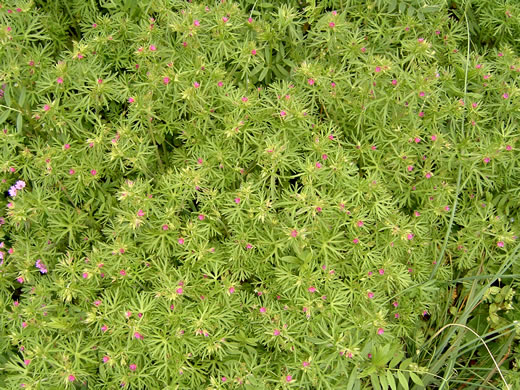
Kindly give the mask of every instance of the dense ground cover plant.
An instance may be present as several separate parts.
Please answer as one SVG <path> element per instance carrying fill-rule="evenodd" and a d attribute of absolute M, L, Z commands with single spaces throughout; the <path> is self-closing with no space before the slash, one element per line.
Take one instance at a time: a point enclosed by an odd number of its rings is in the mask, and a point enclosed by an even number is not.
<path fill-rule="evenodd" d="M 520 12 L 516 1 L 287 1 L 189 2 L 177 0 L 24 0 L 0 2 L 0 190 L 0 389 L 80 389 L 275 389 L 520 388 L 518 306 L 520 177 L 519 137 L 520 95 Z"/>

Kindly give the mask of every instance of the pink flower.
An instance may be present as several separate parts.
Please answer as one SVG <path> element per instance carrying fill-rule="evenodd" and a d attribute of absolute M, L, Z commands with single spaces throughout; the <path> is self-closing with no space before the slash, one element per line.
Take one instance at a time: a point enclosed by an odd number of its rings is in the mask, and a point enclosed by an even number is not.
<path fill-rule="evenodd" d="M 193 84 L 194 88 L 199 88 L 200 86 L 200 84 L 198 82 L 194 82 Z"/>
<path fill-rule="evenodd" d="M 179 238 L 178 241 L 179 244 L 182 245 L 183 245 L 185 241 L 184 238 Z"/>
<path fill-rule="evenodd" d="M 151 51 L 155 51 L 156 50 L 156 46 L 152 45 L 150 45 L 149 50 Z"/>
<path fill-rule="evenodd" d="M 394 79 L 393 78 L 392 83 L 394 86 L 397 85 L 397 81 L 398 80 Z"/>
<path fill-rule="evenodd" d="M 43 111 L 49 111 L 50 110 L 50 106 L 47 104 L 45 104 L 43 109 L 45 110 Z"/>
<path fill-rule="evenodd" d="M 163 78 L 163 82 L 166 86 L 170 81 L 169 77 L 165 77 Z"/>
<path fill-rule="evenodd" d="M 97 300 L 93 302 L 96 307 L 99 307 L 101 304 L 102 303 L 101 300 Z"/>
<path fill-rule="evenodd" d="M 414 238 L 414 234 L 410 233 L 408 235 L 407 233 L 407 238 L 408 240 L 412 240 Z"/>
<path fill-rule="evenodd" d="M 102 79 L 98 79 L 97 82 L 98 84 L 102 84 L 103 82 L 103 80 Z"/>
<path fill-rule="evenodd" d="M 57 79 L 57 83 L 59 84 L 63 84 L 63 80 L 64 82 L 63 78 L 59 77 Z"/>
<path fill-rule="evenodd" d="M 257 52 L 254 48 L 252 51 L 251 49 L 251 54 L 254 55 L 258 54 L 257 53 Z"/>
<path fill-rule="evenodd" d="M 497 246 L 500 247 L 504 247 L 504 242 L 503 241 L 499 241 L 498 243 L 497 241 Z"/>
<path fill-rule="evenodd" d="M 103 359 L 103 361 L 105 364 L 108 360 L 109 362 L 109 357 L 107 356 L 103 356 L 102 361 Z"/>
<path fill-rule="evenodd" d="M 316 288 L 312 286 L 308 288 L 308 290 L 311 294 L 312 293 L 316 292 Z"/>
<path fill-rule="evenodd" d="M 382 328 L 378 328 L 377 333 L 379 334 L 377 335 L 382 335 L 384 333 L 384 329 Z"/>
<path fill-rule="evenodd" d="M 381 71 L 381 67 L 377 66 L 375 69 L 375 72 L 378 73 Z"/>
<path fill-rule="evenodd" d="M 412 165 L 409 165 L 408 167 L 407 165 L 407 169 L 410 173 L 414 168 Z"/>
<path fill-rule="evenodd" d="M 359 50 L 361 50 L 361 52 L 365 53 L 366 52 L 366 48 L 364 47 L 363 47 Z"/>
<path fill-rule="evenodd" d="M 145 212 L 141 209 L 139 209 L 137 213 L 137 215 L 141 217 L 145 215 Z"/>
<path fill-rule="evenodd" d="M 235 288 L 233 286 L 228 289 L 228 290 L 230 294 L 234 293 L 235 292 Z"/>
<path fill-rule="evenodd" d="M 252 23 L 253 21 L 253 20 L 250 16 L 248 19 L 248 23 Z"/>
<path fill-rule="evenodd" d="M 420 143 L 421 139 L 419 137 L 415 137 L 414 141 L 416 142 L 414 143 Z"/>
<path fill-rule="evenodd" d="M 417 217 L 419 217 L 421 215 L 418 211 L 414 211 L 414 215 Z"/>
<path fill-rule="evenodd" d="M 200 24 L 199 20 L 194 20 L 193 24 L 195 25 L 193 26 L 199 27 L 200 25 Z"/>
<path fill-rule="evenodd" d="M 323 160 L 327 160 L 328 156 L 327 154 L 322 154 L 322 158 Z"/>
<path fill-rule="evenodd" d="M 450 207 L 449 206 L 445 206 L 444 209 L 445 211 L 449 211 L 450 209 Z"/>
<path fill-rule="evenodd" d="M 135 364 L 130 364 L 129 367 L 131 371 L 135 371 L 137 369 L 137 365 Z"/>
<path fill-rule="evenodd" d="M 316 82 L 312 79 L 308 79 L 308 84 L 310 85 L 312 85 Z"/>
<path fill-rule="evenodd" d="M 223 86 L 223 82 L 221 81 L 219 81 L 217 85 L 219 86 L 217 87 L 222 87 Z"/>
<path fill-rule="evenodd" d="M 503 99 L 508 99 L 509 97 L 510 96 L 506 93 L 505 93 L 502 95 Z"/>
<path fill-rule="evenodd" d="M 329 25 L 330 28 L 334 28 L 335 27 L 335 23 L 334 22 L 330 22 Z"/>
<path fill-rule="evenodd" d="M 70 169 L 69 172 L 70 175 L 74 175 L 75 174 L 75 170 L 74 169 Z"/>
<path fill-rule="evenodd" d="M 399 313 L 395 313 L 394 316 L 397 320 L 400 316 Z"/>
<path fill-rule="evenodd" d="M 292 230 L 291 232 L 291 236 L 293 237 L 297 237 L 298 233 L 297 230 Z"/>
<path fill-rule="evenodd" d="M 183 289 L 184 288 L 180 287 L 176 289 L 176 293 L 179 294 L 183 294 Z"/>
<path fill-rule="evenodd" d="M 437 136 L 435 135 L 431 135 L 430 139 L 433 141 L 436 141 L 437 140 Z"/>
<path fill-rule="evenodd" d="M 262 307 L 258 310 L 262 313 L 265 313 L 266 312 L 266 308 L 264 307 Z"/>
<path fill-rule="evenodd" d="M 368 292 L 368 294 L 367 295 L 369 299 L 375 298 L 374 297 L 374 293 L 372 292 Z"/>
<path fill-rule="evenodd" d="M 222 17 L 222 21 L 225 23 L 229 20 L 228 17 Z"/>
<path fill-rule="evenodd" d="M 93 169 L 90 171 L 91 175 L 95 176 L 97 173 L 98 172 L 94 169 Z"/>
<path fill-rule="evenodd" d="M 277 329 L 276 328 L 273 332 L 273 335 L 277 336 L 280 335 L 280 331 Z"/>
<path fill-rule="evenodd" d="M 316 162 L 315 166 L 317 167 L 315 168 L 319 168 L 318 169 L 322 167 L 321 163 L 320 162 Z"/>
<path fill-rule="evenodd" d="M 25 358 L 24 363 L 26 366 L 30 364 L 31 360 L 30 359 L 26 359 Z"/>
<path fill-rule="evenodd" d="M 106 325 L 103 325 L 101 328 L 102 331 L 105 332 L 106 332 L 108 328 L 107 327 Z"/>
<path fill-rule="evenodd" d="M 182 43 L 183 47 L 187 47 L 187 42 L 183 41 L 185 42 Z"/>
<path fill-rule="evenodd" d="M 225 377 L 223 377 L 221 378 L 222 382 L 226 382 L 227 380 L 227 378 Z"/>
<path fill-rule="evenodd" d="M 201 221 L 205 219 L 205 216 L 202 214 L 201 213 L 198 217 L 199 220 Z"/>
<path fill-rule="evenodd" d="M 247 102 L 248 100 L 248 98 L 246 97 L 242 97 L 242 99 L 240 99 L 244 102 Z"/>
<path fill-rule="evenodd" d="M 356 244 L 360 243 L 359 242 L 359 240 L 360 239 L 357 238 L 353 239 L 353 243 Z"/>
<path fill-rule="evenodd" d="M 69 374 L 68 379 L 70 382 L 74 382 L 76 379 L 74 375 L 70 375 Z"/>
<path fill-rule="evenodd" d="M 424 38 L 418 38 L 418 42 L 421 43 L 425 42 L 424 41 Z"/>
<path fill-rule="evenodd" d="M 168 225 L 166 224 L 165 223 L 162 227 L 162 228 L 164 231 L 169 229 Z"/>
<path fill-rule="evenodd" d="M 303 361 L 302 363 L 303 367 L 306 367 L 310 365 L 310 363 L 306 361 Z"/>
<path fill-rule="evenodd" d="M 135 332 L 134 335 L 135 338 L 142 340 L 144 339 L 144 336 L 138 332 Z"/>
<path fill-rule="evenodd" d="M 285 117 L 287 115 L 285 111 L 281 111 L 280 114 L 281 117 Z"/>
<path fill-rule="evenodd" d="M 336 87 L 336 84 L 333 82 L 331 82 L 331 87 L 334 88 Z"/>
<path fill-rule="evenodd" d="M 292 380 L 292 376 L 291 375 L 287 375 L 286 377 L 286 381 L 289 382 L 293 381 Z"/>
<path fill-rule="evenodd" d="M 119 271 L 120 275 L 125 276 L 126 276 L 126 272 L 124 269 Z"/>
<path fill-rule="evenodd" d="M 240 203 L 241 199 L 237 197 L 237 198 L 234 199 L 235 203 L 238 204 Z"/>
<path fill-rule="evenodd" d="M 26 328 L 27 327 L 27 323 L 26 322 L 22 322 L 22 328 Z"/>
<path fill-rule="evenodd" d="M 425 174 L 425 177 L 428 179 L 430 179 L 432 176 L 433 175 L 429 172 Z"/>
<path fill-rule="evenodd" d="M 420 111 L 422 112 L 419 112 L 419 115 L 418 113 L 419 117 L 424 117 L 424 112 Z"/>
<path fill-rule="evenodd" d="M 384 269 L 379 269 L 379 274 L 382 275 L 385 273 Z"/>

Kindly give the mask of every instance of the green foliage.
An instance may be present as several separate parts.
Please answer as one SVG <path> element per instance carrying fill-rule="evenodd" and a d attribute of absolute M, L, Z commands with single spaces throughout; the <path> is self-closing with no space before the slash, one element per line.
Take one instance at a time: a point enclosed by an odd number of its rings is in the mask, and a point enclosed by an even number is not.
<path fill-rule="evenodd" d="M 189 2 L 178 0 L 11 0 L 0 3 L 0 202 L 0 389 L 227 389 L 329 389 L 520 388 L 518 285 L 519 275 L 520 165 L 519 12 L 514 1 L 377 0 Z"/>

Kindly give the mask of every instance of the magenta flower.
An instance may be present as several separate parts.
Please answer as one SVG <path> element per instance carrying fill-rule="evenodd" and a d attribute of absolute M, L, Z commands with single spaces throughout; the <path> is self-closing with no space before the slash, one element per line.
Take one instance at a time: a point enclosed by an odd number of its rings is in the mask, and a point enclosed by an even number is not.
<path fill-rule="evenodd" d="M 98 172 L 94 169 L 93 169 L 90 171 L 91 175 L 95 176 L 97 173 Z"/>
<path fill-rule="evenodd" d="M 129 367 L 131 371 L 135 371 L 137 369 L 137 365 L 135 364 L 130 364 Z"/>
<path fill-rule="evenodd" d="M 183 289 L 184 288 L 180 287 L 176 289 L 176 293 L 179 294 L 183 294 Z"/>
<path fill-rule="evenodd" d="M 144 336 L 138 332 L 135 332 L 134 335 L 135 338 L 142 340 L 144 339 Z"/>
<path fill-rule="evenodd" d="M 503 241 L 499 241 L 498 243 L 497 241 L 497 246 L 500 247 L 504 247 L 504 242 Z"/>
<path fill-rule="evenodd" d="M 418 116 L 420 117 L 424 117 L 424 112 L 420 111 L 422 112 L 419 112 Z"/>
<path fill-rule="evenodd" d="M 335 27 L 335 23 L 334 22 L 330 22 L 329 25 L 330 28 L 334 28 Z"/>
<path fill-rule="evenodd" d="M 306 361 L 303 361 L 302 363 L 303 367 L 306 367 L 310 365 L 310 363 Z"/>
<path fill-rule="evenodd" d="M 69 172 L 70 175 L 74 175 L 75 174 L 75 170 L 74 169 L 70 169 Z"/>
<path fill-rule="evenodd" d="M 149 50 L 152 51 L 156 51 L 156 46 L 154 45 L 150 45 Z"/>
<path fill-rule="evenodd" d="M 137 213 L 137 215 L 141 217 L 145 215 L 145 212 L 141 209 L 139 209 Z"/>
<path fill-rule="evenodd" d="M 226 16 L 222 17 L 222 21 L 225 23 L 229 20 L 228 17 L 224 17 Z"/>
<path fill-rule="evenodd" d="M 287 375 L 286 377 L 286 381 L 289 382 L 293 381 L 292 380 L 292 376 L 291 375 Z"/>
<path fill-rule="evenodd" d="M 233 286 L 228 289 L 228 290 L 230 294 L 234 293 L 235 292 L 235 288 Z"/>
<path fill-rule="evenodd" d="M 407 238 L 408 240 L 412 240 L 414 238 L 414 234 L 410 233 L 408 235 L 407 233 Z"/>
<path fill-rule="evenodd" d="M 50 110 L 50 106 L 47 104 L 45 104 L 43 109 L 45 110 L 43 111 L 49 111 Z"/>
<path fill-rule="evenodd" d="M 281 111 L 280 114 L 281 117 L 285 117 L 287 115 L 285 111 Z"/>
<path fill-rule="evenodd" d="M 280 335 L 280 331 L 277 329 L 276 329 L 273 331 L 273 335 L 276 336 Z"/>
<path fill-rule="evenodd" d="M 77 378 L 73 375 L 69 375 L 68 378 L 68 379 L 70 382 L 74 382 L 76 379 Z"/>
<path fill-rule="evenodd" d="M 108 327 L 105 325 L 104 324 L 101 328 L 102 331 L 105 332 L 107 331 Z"/>
<path fill-rule="evenodd" d="M 99 307 L 101 304 L 102 303 L 101 300 L 97 300 L 93 302 L 96 307 Z"/>
<path fill-rule="evenodd" d="M 165 77 L 163 78 L 163 82 L 166 86 L 170 81 L 169 77 Z"/>
<path fill-rule="evenodd" d="M 169 229 L 168 225 L 166 224 L 165 223 L 162 227 L 162 228 L 164 231 Z"/>
<path fill-rule="evenodd" d="M 378 73 L 381 71 L 381 67 L 377 66 L 375 69 L 375 72 Z"/>
<path fill-rule="evenodd" d="M 502 95 L 503 99 L 508 99 L 509 97 L 510 96 L 506 93 L 505 93 Z"/>
<path fill-rule="evenodd" d="M 298 233 L 297 230 L 292 230 L 291 232 L 291 236 L 293 237 L 297 237 Z"/>
<path fill-rule="evenodd" d="M 57 83 L 59 84 L 63 84 L 64 81 L 63 78 L 59 77 L 57 79 Z"/>
<path fill-rule="evenodd" d="M 200 83 L 196 82 L 193 83 L 194 88 L 199 88 L 200 87 Z"/>
<path fill-rule="evenodd" d="M 367 296 L 368 296 L 369 299 L 373 299 L 374 297 L 374 293 L 372 292 L 368 292 Z"/>
<path fill-rule="evenodd" d="M 436 141 L 437 140 L 437 136 L 435 135 L 431 135 L 430 139 L 433 141 Z"/>
<path fill-rule="evenodd" d="M 382 275 L 385 273 L 384 269 L 379 269 L 379 274 Z"/>
<path fill-rule="evenodd" d="M 237 197 L 237 198 L 234 199 L 235 203 L 238 204 L 240 203 L 241 199 Z"/>
<path fill-rule="evenodd" d="M 193 24 L 195 25 L 193 26 L 199 27 L 200 25 L 200 24 L 199 20 L 194 20 Z"/>
<path fill-rule="evenodd" d="M 318 169 L 322 167 L 321 163 L 320 162 L 316 162 L 315 166 L 317 167 L 315 168 L 319 168 Z"/>
<path fill-rule="evenodd" d="M 262 307 L 258 310 L 262 313 L 265 313 L 266 312 L 266 308 L 264 307 Z"/>
<path fill-rule="evenodd" d="M 109 357 L 107 356 L 103 356 L 102 361 L 103 359 L 103 361 L 105 364 L 108 360 L 109 362 Z"/>
<path fill-rule="evenodd" d="M 313 85 L 315 83 L 314 79 L 308 79 L 308 83 L 309 85 Z"/>
<path fill-rule="evenodd" d="M 15 187 L 17 190 L 21 190 L 21 189 L 25 188 L 26 184 L 23 180 L 19 180 L 15 183 Z"/>
<path fill-rule="evenodd" d="M 506 145 L 505 149 L 508 151 L 511 151 L 512 150 L 512 146 L 510 145 Z"/>
<path fill-rule="evenodd" d="M 377 335 L 382 335 L 384 333 L 384 329 L 382 328 L 378 328 L 377 333 L 379 334 Z"/>
<path fill-rule="evenodd" d="M 359 239 L 358 238 L 354 238 L 353 241 L 354 244 L 358 244 L 359 243 Z"/>
<path fill-rule="evenodd" d="M 26 366 L 30 364 L 31 360 L 30 359 L 26 359 L 25 358 L 24 363 Z"/>
<path fill-rule="evenodd" d="M 311 294 L 312 293 L 316 292 L 316 288 L 312 286 L 308 288 L 308 290 Z"/>
<path fill-rule="evenodd" d="M 395 85 L 393 86 L 397 85 L 397 80 L 395 79 L 392 80 L 392 85 Z"/>
<path fill-rule="evenodd" d="M 251 54 L 254 55 L 258 54 L 257 53 L 257 52 L 254 48 L 252 51 L 251 49 Z"/>
<path fill-rule="evenodd" d="M 125 276 L 126 276 L 126 272 L 124 269 L 119 271 L 120 275 Z"/>
<path fill-rule="evenodd" d="M 182 245 L 183 245 L 185 241 L 184 238 L 179 238 L 178 241 L 179 244 Z"/>
<path fill-rule="evenodd" d="M 227 380 L 227 378 L 225 377 L 223 377 L 221 378 L 222 382 L 226 382 Z"/>

